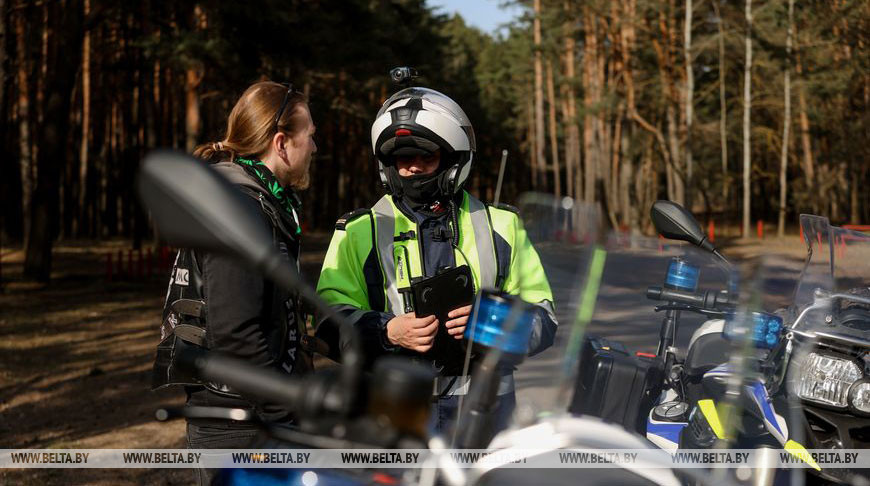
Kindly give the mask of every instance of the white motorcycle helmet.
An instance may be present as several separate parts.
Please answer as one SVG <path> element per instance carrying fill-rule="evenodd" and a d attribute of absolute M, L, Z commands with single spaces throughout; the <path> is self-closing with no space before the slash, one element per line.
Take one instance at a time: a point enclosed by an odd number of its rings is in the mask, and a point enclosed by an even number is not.
<path fill-rule="evenodd" d="M 469 176 L 476 147 L 473 129 L 466 115 L 456 102 L 438 91 L 420 87 L 410 87 L 396 93 L 384 102 L 372 126 L 371 135 L 373 152 L 378 161 L 381 181 L 389 194 L 402 196 L 402 184 L 394 164 L 394 157 L 400 155 L 427 155 L 441 149 L 441 165 L 438 170 L 438 186 L 442 195 L 452 196 L 460 192 Z"/>

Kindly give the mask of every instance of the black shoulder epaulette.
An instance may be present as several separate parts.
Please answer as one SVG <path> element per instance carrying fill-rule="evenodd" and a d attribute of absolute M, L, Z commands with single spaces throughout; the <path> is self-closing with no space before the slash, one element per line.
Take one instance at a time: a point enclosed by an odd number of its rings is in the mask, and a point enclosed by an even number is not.
<path fill-rule="evenodd" d="M 346 224 L 355 219 L 361 216 L 366 214 L 370 214 L 371 209 L 365 208 L 360 208 L 345 214 L 338 219 L 335 224 L 335 230 L 345 230 Z"/>
<path fill-rule="evenodd" d="M 519 214 L 519 210 L 517 207 L 504 203 L 498 203 L 494 204 L 488 204 L 492 207 L 493 207 L 515 213 L 515 214 Z"/>

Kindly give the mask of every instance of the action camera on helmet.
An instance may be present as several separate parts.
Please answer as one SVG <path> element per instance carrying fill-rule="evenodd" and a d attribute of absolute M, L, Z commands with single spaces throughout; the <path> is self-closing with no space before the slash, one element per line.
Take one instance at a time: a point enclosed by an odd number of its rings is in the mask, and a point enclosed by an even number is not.
<path fill-rule="evenodd" d="M 396 67 L 390 71 L 390 76 L 393 82 L 404 86 L 408 86 L 412 80 L 418 77 L 418 73 L 415 68 L 404 66 L 406 67 Z"/>

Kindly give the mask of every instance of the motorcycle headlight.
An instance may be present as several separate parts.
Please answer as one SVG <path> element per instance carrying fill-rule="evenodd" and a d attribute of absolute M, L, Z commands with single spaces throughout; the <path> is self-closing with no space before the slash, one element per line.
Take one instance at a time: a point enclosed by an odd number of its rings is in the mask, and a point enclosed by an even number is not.
<path fill-rule="evenodd" d="M 866 414 L 870 414 L 870 381 L 864 381 L 853 384 L 849 393 L 849 401 L 852 407 L 857 411 Z"/>
<path fill-rule="evenodd" d="M 848 406 L 849 389 L 855 382 L 862 378 L 862 371 L 855 362 L 824 354 L 810 353 L 804 360 L 800 370 L 800 374 L 798 386 L 798 395 L 805 400 L 826 405 L 843 408 Z"/>

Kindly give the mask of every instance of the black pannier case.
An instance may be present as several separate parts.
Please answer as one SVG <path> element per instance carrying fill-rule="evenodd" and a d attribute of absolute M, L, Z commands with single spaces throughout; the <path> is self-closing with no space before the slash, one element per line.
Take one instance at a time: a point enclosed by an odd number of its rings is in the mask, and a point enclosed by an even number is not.
<path fill-rule="evenodd" d="M 575 391 L 569 410 L 573 414 L 583 414 L 595 416 L 621 425 L 627 429 L 642 434 L 646 434 L 646 421 L 649 412 L 662 392 L 663 366 L 660 359 L 635 356 L 630 355 L 621 344 L 596 337 L 587 337 L 584 341 Z"/>

